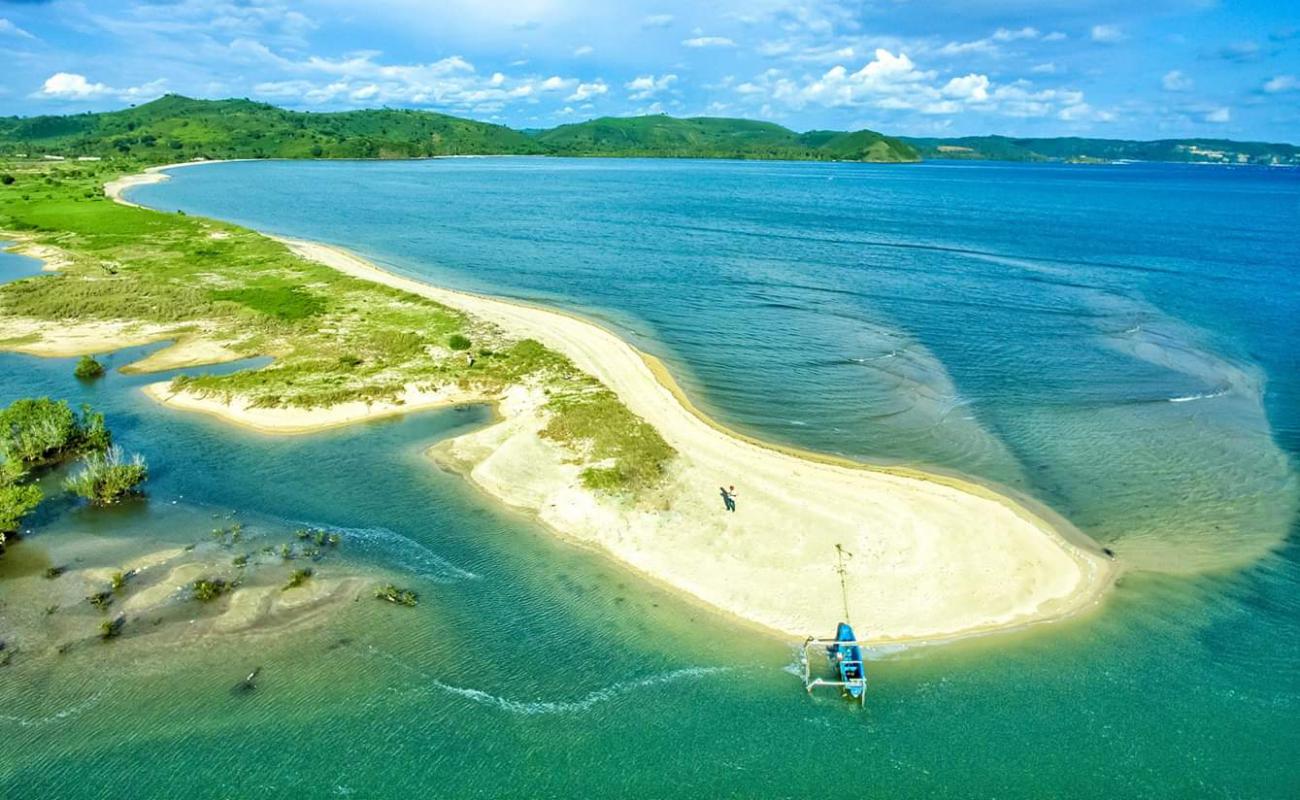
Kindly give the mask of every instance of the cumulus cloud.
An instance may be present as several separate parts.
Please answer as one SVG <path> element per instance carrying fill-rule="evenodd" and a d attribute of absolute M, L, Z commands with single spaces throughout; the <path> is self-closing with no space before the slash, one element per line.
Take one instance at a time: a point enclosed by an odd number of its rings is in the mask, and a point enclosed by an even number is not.
<path fill-rule="evenodd" d="M 665 28 L 671 26 L 675 19 L 672 14 L 651 14 L 642 18 L 641 25 L 645 28 Z"/>
<path fill-rule="evenodd" d="M 103 83 L 90 81 L 83 74 L 60 72 L 52 75 L 44 81 L 41 87 L 31 96 L 38 99 L 45 99 L 71 101 L 85 101 L 108 97 L 131 102 L 156 98 L 165 92 L 165 81 L 160 79 L 138 86 L 122 88 L 115 88 Z"/>
<path fill-rule="evenodd" d="M 1218 107 L 1209 110 L 1204 114 L 1203 119 L 1205 122 L 1222 124 L 1230 122 L 1231 118 L 1231 109 L 1227 107 Z"/>
<path fill-rule="evenodd" d="M 315 56 L 297 62 L 271 53 L 281 70 L 296 77 L 259 83 L 254 86 L 256 96 L 297 105 L 359 105 L 399 104 L 442 107 L 465 113 L 494 113 L 513 103 L 536 103 L 545 95 L 568 91 L 568 98 L 586 99 L 607 92 L 607 86 L 599 81 L 584 83 L 573 77 L 510 76 L 498 70 L 484 76 L 472 63 L 459 56 L 450 56 L 433 62 L 420 64 L 387 64 L 377 61 L 378 53 L 360 52 L 333 59 Z"/>
<path fill-rule="evenodd" d="M 1090 33 L 1092 41 L 1100 43 L 1110 44 L 1118 42 L 1124 39 L 1125 35 L 1119 27 L 1114 25 L 1099 24 L 1092 27 Z"/>
<path fill-rule="evenodd" d="M 731 39 L 726 37 L 714 36 L 698 36 L 693 38 L 689 38 L 682 41 L 682 45 L 692 48 L 719 47 L 733 47 L 736 43 Z"/>
<path fill-rule="evenodd" d="M 906 53 L 879 48 L 871 61 L 854 72 L 840 64 L 818 75 L 795 76 L 779 69 L 770 69 L 750 80 L 736 85 L 734 90 L 750 107 L 765 106 L 764 116 L 771 116 L 771 108 L 776 103 L 797 111 L 809 105 L 832 107 L 872 107 L 888 111 L 909 111 L 929 116 L 952 115 L 965 112 L 989 113 L 1018 118 L 1055 116 L 1064 121 L 1106 122 L 1115 119 L 1112 112 L 1096 109 L 1087 103 L 1082 92 L 1072 89 L 1040 88 L 1025 80 L 996 85 L 988 75 L 974 72 L 940 79 L 937 72 L 920 68 Z"/>
<path fill-rule="evenodd" d="M 658 77 L 651 75 L 639 76 L 624 85 L 629 91 L 629 98 L 633 100 L 644 100 L 668 89 L 677 79 L 676 74 L 666 74 Z"/>
<path fill-rule="evenodd" d="M 1171 70 L 1162 77 L 1162 86 L 1165 91 L 1176 92 L 1182 92 L 1190 90 L 1194 84 L 1193 80 L 1178 70 Z"/>
<path fill-rule="evenodd" d="M 606 94 L 608 90 L 608 86 L 601 80 L 597 80 L 589 83 L 579 83 L 573 93 L 565 99 L 569 102 L 581 102 L 597 96 Z"/>

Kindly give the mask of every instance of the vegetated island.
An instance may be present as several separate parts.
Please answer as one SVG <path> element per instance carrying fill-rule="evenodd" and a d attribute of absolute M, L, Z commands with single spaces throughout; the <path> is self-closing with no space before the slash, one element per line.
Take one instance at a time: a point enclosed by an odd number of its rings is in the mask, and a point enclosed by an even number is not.
<path fill-rule="evenodd" d="M 649 576 L 752 623 L 793 635 L 829 632 L 841 615 L 841 590 L 833 562 L 837 543 L 856 554 L 848 566 L 849 609 L 874 641 L 937 639 L 1058 618 L 1093 604 L 1113 579 L 1113 566 L 1096 545 L 1049 512 L 967 481 L 919 472 L 880 469 L 778 449 L 727 431 L 694 410 L 659 364 L 595 324 L 556 311 L 438 288 L 386 272 L 344 251 L 305 242 L 280 242 L 236 225 L 106 201 L 141 180 L 166 179 L 161 170 L 124 178 L 127 165 L 107 162 L 29 162 L 2 167 L 15 180 L 0 187 L 0 234 L 59 269 L 0 287 L 0 348 L 60 356 L 169 339 L 176 343 L 131 367 L 142 372 L 267 354 L 273 363 L 228 374 L 182 376 L 146 389 L 158 401 L 268 432 L 300 432 L 422 408 L 472 402 L 496 403 L 500 422 L 437 445 L 431 454 L 488 493 L 535 516 L 564 536 L 602 549 Z M 718 485 L 743 485 L 739 511 L 723 513 Z"/>

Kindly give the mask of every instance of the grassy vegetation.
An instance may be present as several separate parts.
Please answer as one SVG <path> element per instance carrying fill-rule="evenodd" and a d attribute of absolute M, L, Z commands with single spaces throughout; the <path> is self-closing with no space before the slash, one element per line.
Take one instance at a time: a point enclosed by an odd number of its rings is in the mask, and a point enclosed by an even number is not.
<path fill-rule="evenodd" d="M 77 162 L 0 162 L 0 169 L 16 179 L 0 189 L 0 231 L 61 250 L 71 264 L 60 271 L 0 286 L 0 315 L 62 324 L 83 320 L 153 323 L 216 340 L 241 356 L 268 355 L 275 359 L 268 366 L 222 374 L 182 375 L 173 387 L 223 399 L 239 396 L 255 407 L 323 407 L 351 401 L 398 402 L 408 388 L 454 387 L 492 397 L 513 384 L 543 385 L 552 393 L 550 436 L 592 463 L 588 484 L 611 491 L 637 491 L 654 482 L 672 452 L 659 436 L 565 358 L 534 341 L 512 339 L 499 330 L 425 298 L 357 279 L 298 257 L 281 244 L 246 229 L 206 219 L 122 206 L 102 198 L 101 184 L 141 165 L 127 161 Z"/>
<path fill-rule="evenodd" d="M 143 457 L 136 453 L 128 460 L 119 447 L 113 446 L 104 451 L 91 452 L 83 458 L 81 470 L 65 481 L 64 487 L 69 491 L 88 500 L 95 505 L 111 505 L 139 492 L 139 485 L 147 478 L 148 468 Z"/>

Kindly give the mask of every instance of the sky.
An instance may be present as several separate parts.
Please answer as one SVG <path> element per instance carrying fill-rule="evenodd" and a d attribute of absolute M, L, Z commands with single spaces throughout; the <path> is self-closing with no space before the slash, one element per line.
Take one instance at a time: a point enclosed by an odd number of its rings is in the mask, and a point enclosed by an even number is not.
<path fill-rule="evenodd" d="M 645 0 L 522 0 L 499 3 L 476 0 L 0 0 L 0 115 L 58 114 L 121 108 L 172 92 L 202 98 L 246 97 L 294 109 L 322 111 L 386 106 L 420 108 L 522 127 L 545 127 L 602 116 L 666 113 L 676 116 L 732 116 L 774 121 L 796 130 L 869 128 L 897 135 L 950 136 L 998 133 L 1019 136 L 1077 135 L 1141 139 L 1199 136 L 1300 143 L 1300 0 L 803 0 Z"/>

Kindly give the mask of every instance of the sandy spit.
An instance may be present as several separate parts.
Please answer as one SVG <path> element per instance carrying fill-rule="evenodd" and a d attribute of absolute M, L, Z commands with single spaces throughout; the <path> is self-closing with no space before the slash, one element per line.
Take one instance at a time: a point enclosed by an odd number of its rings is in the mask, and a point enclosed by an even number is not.
<path fill-rule="evenodd" d="M 315 243 L 281 239 L 297 254 L 354 276 L 424 296 L 501 327 L 513 336 L 534 338 L 569 357 L 580 368 L 602 381 L 634 412 L 651 424 L 679 454 L 660 493 L 638 503 L 585 490 L 568 455 L 538 435 L 545 422 L 544 398 L 536 388 L 516 387 L 499 400 L 503 422 L 436 446 L 435 456 L 465 472 L 473 483 L 505 503 L 530 511 L 558 533 L 607 552 L 650 577 L 751 623 L 792 636 L 829 635 L 845 613 L 835 562 L 835 544 L 854 554 L 847 564 L 848 610 L 862 638 L 877 642 L 942 640 L 1062 618 L 1095 605 L 1113 581 L 1115 566 L 1088 538 L 1055 516 L 990 488 L 950 476 L 870 467 L 773 447 L 729 431 L 692 408 L 660 366 L 606 329 L 574 316 L 546 308 L 444 289 L 388 272 L 343 250 Z M 260 409 L 188 395 L 155 383 L 147 391 L 162 402 L 267 431 L 300 432 L 451 402 L 452 398 L 414 398 L 394 408 L 359 404 L 312 410 Z M 157 168 L 148 175 L 116 182 L 105 190 L 116 200 L 127 186 L 163 179 Z M 739 491 L 737 512 L 725 513 L 717 487 L 734 483 Z"/>

